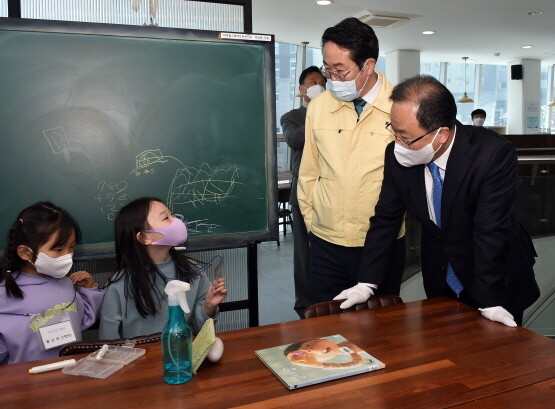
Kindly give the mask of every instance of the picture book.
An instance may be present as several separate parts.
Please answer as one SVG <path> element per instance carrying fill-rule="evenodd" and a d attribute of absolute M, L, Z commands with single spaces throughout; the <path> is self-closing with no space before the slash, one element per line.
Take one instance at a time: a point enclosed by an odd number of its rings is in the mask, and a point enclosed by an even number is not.
<path fill-rule="evenodd" d="M 293 389 L 380 369 L 385 368 L 385 364 L 363 350 L 337 333 L 331 336 L 259 350 L 254 352 L 263 362 L 289 389 Z"/>

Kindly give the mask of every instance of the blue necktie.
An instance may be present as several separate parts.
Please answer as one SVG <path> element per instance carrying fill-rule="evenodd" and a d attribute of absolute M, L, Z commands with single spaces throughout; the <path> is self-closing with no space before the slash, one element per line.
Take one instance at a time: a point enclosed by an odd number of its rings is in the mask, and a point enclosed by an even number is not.
<path fill-rule="evenodd" d="M 354 100 L 353 101 L 354 107 L 357 113 L 357 116 L 361 117 L 360 116 L 361 112 L 362 112 L 366 103 L 366 101 L 362 98 L 358 98 Z"/>
<path fill-rule="evenodd" d="M 433 181 L 433 204 L 436 221 L 436 225 L 441 229 L 441 206 L 443 182 L 441 178 L 439 167 L 435 163 L 431 162 L 427 165 L 430 170 Z M 446 281 L 450 288 L 458 295 L 464 288 L 462 284 L 459 280 L 450 264 L 448 263 Z"/>

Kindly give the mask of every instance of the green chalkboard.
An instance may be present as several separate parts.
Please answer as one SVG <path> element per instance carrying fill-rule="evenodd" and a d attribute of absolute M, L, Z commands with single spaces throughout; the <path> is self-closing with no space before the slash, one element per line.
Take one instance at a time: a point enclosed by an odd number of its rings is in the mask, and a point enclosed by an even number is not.
<path fill-rule="evenodd" d="M 188 223 L 190 248 L 209 248 L 241 244 L 250 241 L 274 240 L 277 235 L 276 191 L 273 41 L 223 40 L 214 32 L 142 27 L 11 19 L 0 19 L 0 122 L 2 151 L 1 174 L 0 230 L 3 235 L 21 208 L 40 200 L 49 200 L 67 209 L 79 222 L 83 232 L 81 254 L 95 255 L 112 252 L 113 220 L 119 208 L 135 198 L 148 195 L 162 198 L 172 210 Z"/>

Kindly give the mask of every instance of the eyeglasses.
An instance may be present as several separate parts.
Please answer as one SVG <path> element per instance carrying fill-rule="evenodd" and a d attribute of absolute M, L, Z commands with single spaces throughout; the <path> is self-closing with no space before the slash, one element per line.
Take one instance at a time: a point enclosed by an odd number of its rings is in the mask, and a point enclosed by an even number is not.
<path fill-rule="evenodd" d="M 330 79 L 331 79 L 332 76 L 338 79 L 339 81 L 344 82 L 348 74 L 353 71 L 356 67 L 350 70 L 346 71 L 333 71 L 328 69 L 324 66 L 322 66 L 321 68 L 320 66 L 320 71 L 325 78 Z"/>
<path fill-rule="evenodd" d="M 414 143 L 420 140 L 435 130 L 440 128 L 438 128 L 434 129 L 419 137 L 412 139 L 408 139 L 404 137 L 397 135 L 394 131 L 392 127 L 390 122 L 386 122 L 385 127 L 395 138 L 397 140 L 405 147 L 408 148 Z"/>

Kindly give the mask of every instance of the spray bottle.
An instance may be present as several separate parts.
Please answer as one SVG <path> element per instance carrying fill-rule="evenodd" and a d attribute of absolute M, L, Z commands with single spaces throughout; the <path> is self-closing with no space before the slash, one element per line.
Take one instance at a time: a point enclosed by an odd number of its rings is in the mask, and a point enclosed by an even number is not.
<path fill-rule="evenodd" d="M 192 375 L 192 332 L 185 319 L 184 313 L 190 312 L 187 302 L 185 292 L 190 289 L 190 285 L 185 282 L 177 280 L 171 280 L 166 284 L 165 291 L 168 297 L 168 321 L 162 333 L 161 339 L 164 371 L 164 381 L 169 384 L 180 384 L 189 381 Z"/>

